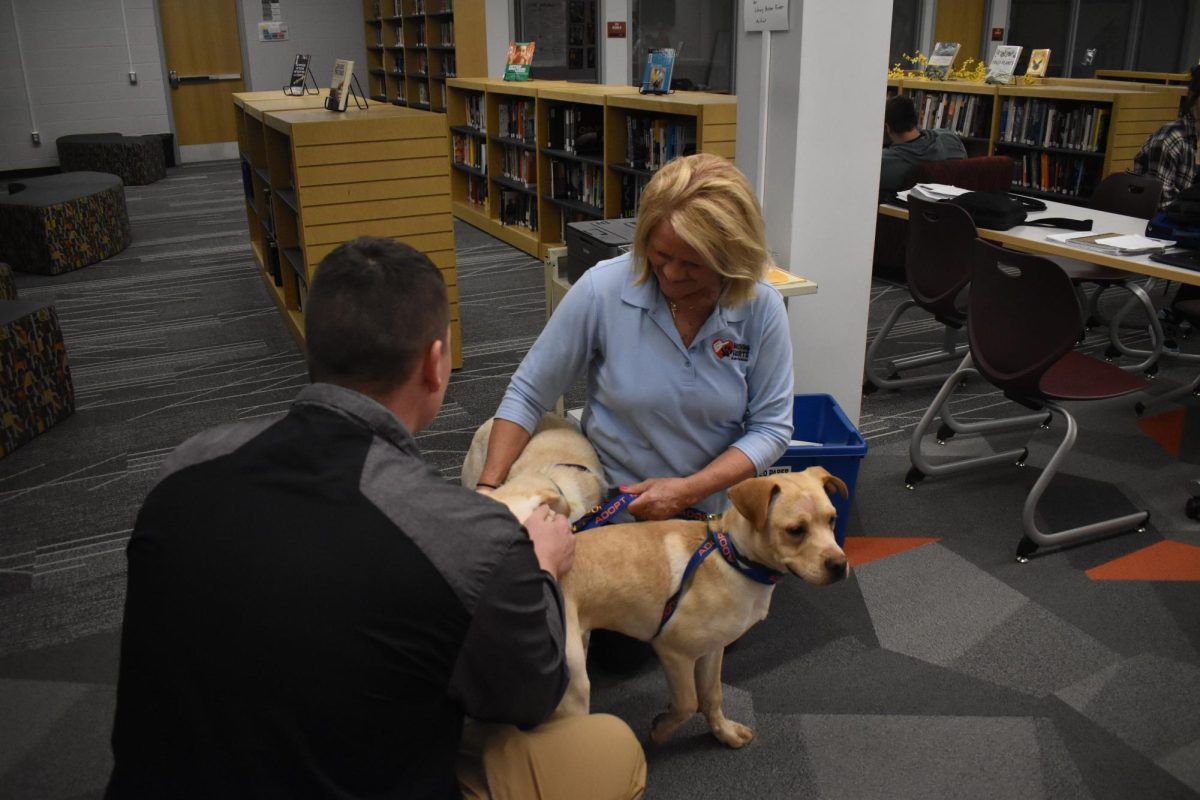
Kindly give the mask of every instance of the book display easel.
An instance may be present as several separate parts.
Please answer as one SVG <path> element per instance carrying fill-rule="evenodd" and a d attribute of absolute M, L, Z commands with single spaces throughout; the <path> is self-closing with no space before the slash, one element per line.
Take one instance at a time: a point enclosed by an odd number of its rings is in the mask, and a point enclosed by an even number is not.
<path fill-rule="evenodd" d="M 1096 184 L 1106 175 L 1131 169 L 1134 156 L 1151 133 L 1177 116 L 1182 87 L 1102 80 L 1047 79 L 1036 84 L 997 86 L 959 81 L 929 81 L 895 77 L 888 81 L 888 93 L 899 92 L 914 98 L 921 128 L 950 128 L 962 134 L 970 156 L 1007 155 L 1015 161 L 1013 189 L 1025 194 L 1069 201 L 1089 197 Z"/>
<path fill-rule="evenodd" d="M 372 100 L 423 110 L 444 112 L 447 105 L 446 81 L 451 77 L 485 75 L 487 71 L 484 0 L 363 0 L 363 7 L 369 81 L 368 94 Z"/>
<path fill-rule="evenodd" d="M 246 191 L 246 209 L 252 249 L 268 291 L 298 342 L 303 345 L 303 318 L 308 286 L 320 261 L 337 246 L 364 234 L 399 239 L 426 254 L 442 272 L 450 293 L 454 368 L 463 365 L 452 214 L 450 210 L 446 116 L 385 105 L 336 113 L 323 109 L 324 95 L 282 98 L 277 91 L 234 94 L 234 105 Z"/>
<path fill-rule="evenodd" d="M 693 152 L 710 152 L 733 159 L 736 136 L 736 97 L 696 92 L 679 92 L 668 95 L 641 95 L 634 86 L 579 84 L 557 81 L 508 82 L 486 78 L 460 78 L 448 81 L 448 113 L 452 143 L 452 205 L 454 216 L 540 259 L 565 240 L 565 226 L 571 222 L 635 215 L 640 193 L 655 170 L 673 156 Z"/>

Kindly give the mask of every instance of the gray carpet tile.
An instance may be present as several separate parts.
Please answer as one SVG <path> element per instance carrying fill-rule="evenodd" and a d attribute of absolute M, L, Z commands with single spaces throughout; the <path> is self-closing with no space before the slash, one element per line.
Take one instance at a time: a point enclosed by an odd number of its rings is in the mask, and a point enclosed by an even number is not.
<path fill-rule="evenodd" d="M 856 567 L 847 582 L 820 589 L 790 579 L 776 586 L 770 615 L 726 652 L 723 675 L 726 714 L 755 728 L 756 740 L 737 752 L 718 744 L 698 715 L 662 747 L 649 747 L 649 797 L 1037 797 L 1114 799 L 1200 797 L 1200 621 L 1197 583 L 1093 582 L 1085 571 L 1164 539 L 1200 546 L 1200 526 L 1182 508 L 1200 474 L 1200 400 L 1186 399 L 1149 412 L 1185 414 L 1180 457 L 1146 437 L 1131 410 L 1137 396 L 1078 410 L 1081 438 L 1041 513 L 1051 525 L 1127 505 L 1153 509 L 1150 530 L 1014 563 L 1022 502 L 1063 430 L 954 438 L 943 447 L 924 441 L 932 458 L 1030 445 L 1029 465 L 924 481 L 914 492 L 905 488 L 910 433 L 936 391 L 931 387 L 865 396 L 859 427 L 871 449 L 861 465 L 849 525 L 850 536 L 938 538 L 939 542 Z M 0 463 L 0 797 L 58 800 L 99 797 L 110 763 L 108 744 L 124 588 L 123 550 L 138 508 L 162 461 L 184 438 L 216 424 L 280 415 L 306 380 L 302 357 L 258 278 L 247 241 L 238 164 L 219 162 L 171 169 L 166 181 L 127 190 L 134 243 L 115 258 L 63 276 L 17 275 L 21 294 L 58 305 L 78 394 L 78 412 Z M 455 223 L 465 366 L 454 372 L 442 412 L 417 441 L 447 479 L 457 480 L 472 433 L 496 408 L 511 375 L 545 323 L 542 264 L 468 226 Z M 667 700 L 666 681 L 653 661 L 628 678 L 593 673 L 593 707 L 623 716 L 642 739 Z M 976 379 L 952 401 L 959 418 L 984 419 L 1024 412 Z M 884 352 L 895 355 L 934 351 L 943 343 L 940 327 L 915 314 Z M 871 333 L 906 292 L 897 284 L 877 279 L 872 286 Z M 1195 367 L 1167 360 L 1149 390 L 1158 393 L 1191 379 Z M 1096 329 L 1085 338 L 1085 351 L 1102 354 L 1108 335 Z M 583 386 L 567 393 L 568 408 L 583 405 Z M 1200 336 L 1181 345 L 1200 351 Z"/>
<path fill-rule="evenodd" d="M 987 799 L 1088 797 L 1070 760 L 1044 762 L 1040 752 L 1037 720 L 1026 717 L 970 717 L 801 715 L 787 721 L 796 726 L 816 780 L 816 794 L 824 800 L 920 800 L 957 797 Z M 1047 777 L 1042 770 L 1059 766 L 1066 773 Z M 1063 794 L 1049 794 L 1048 786 L 1069 790 Z"/>

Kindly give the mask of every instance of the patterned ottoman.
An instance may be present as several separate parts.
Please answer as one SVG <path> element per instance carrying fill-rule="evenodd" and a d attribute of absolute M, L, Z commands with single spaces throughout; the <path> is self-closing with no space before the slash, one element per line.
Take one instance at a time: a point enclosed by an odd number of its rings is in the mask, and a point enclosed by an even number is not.
<path fill-rule="evenodd" d="M 0 299 L 0 459 L 74 412 L 74 392 L 66 354 L 54 307 L 12 299 Z M 0 294 L 15 297 L 7 267 L 0 263 Z"/>
<path fill-rule="evenodd" d="M 160 136 L 126 136 L 116 133 L 70 135 L 59 137 L 56 142 L 61 172 L 87 171 L 106 172 L 118 175 L 126 185 L 146 185 L 166 177 L 165 156 Z"/>
<path fill-rule="evenodd" d="M 28 179 L 13 185 L 25 187 L 15 193 L 0 194 L 0 258 L 17 270 L 54 275 L 80 268 L 121 252 L 130 243 L 130 229 L 121 179 L 113 174 L 90 172 L 74 172 Z"/>

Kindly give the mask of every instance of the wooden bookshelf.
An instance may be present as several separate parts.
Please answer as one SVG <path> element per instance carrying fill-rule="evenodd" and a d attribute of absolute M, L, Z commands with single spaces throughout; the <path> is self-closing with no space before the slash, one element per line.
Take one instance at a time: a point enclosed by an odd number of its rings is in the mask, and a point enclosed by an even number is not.
<path fill-rule="evenodd" d="M 630 124 L 684 130 L 687 148 L 677 147 L 671 152 L 711 152 L 733 159 L 736 139 L 736 97 L 706 93 L 680 92 L 664 96 L 641 95 L 635 86 L 578 84 L 561 81 L 508 82 L 486 78 L 461 78 L 448 81 L 448 116 L 453 144 L 481 134 L 469 128 L 469 108 L 484 107 L 487 191 L 483 202 L 472 189 L 481 179 L 468 164 L 452 166 L 452 208 L 456 217 L 542 260 L 549 249 L 562 243 L 564 225 L 578 219 L 616 218 L 633 212 L 622 200 L 622 187 L 632 181 L 644 184 L 659 164 L 632 164 L 626 149 Z M 533 128 L 518 138 L 502 125 L 516 107 L 522 107 Z M 566 142 L 557 131 L 567 115 L 575 115 L 576 127 L 587 134 L 586 141 Z M 566 176 L 575 177 L 576 188 L 563 192 Z"/>
<path fill-rule="evenodd" d="M 1121 81 L 1143 82 L 1143 83 L 1186 86 L 1190 79 L 1189 72 L 1175 73 L 1138 71 L 1115 69 L 1099 69 L 1094 72 L 1094 78 Z"/>
<path fill-rule="evenodd" d="M 691 152 L 705 152 L 735 159 L 737 99 L 730 95 L 711 95 L 689 92 L 677 92 L 669 95 L 619 94 L 607 98 L 605 128 L 606 198 L 611 198 L 615 206 L 609 205 L 618 217 L 636 217 L 641 192 L 656 170 L 673 157 Z"/>
<path fill-rule="evenodd" d="M 487 70 L 485 21 L 485 0 L 363 0 L 364 30 L 369 80 L 368 95 L 377 102 L 409 107 L 413 109 L 444 112 L 447 100 L 446 80 L 453 77 L 485 75 Z"/>
<path fill-rule="evenodd" d="M 303 313 L 308 287 L 321 260 L 339 245 L 365 234 L 402 240 L 426 254 L 442 272 L 450 291 L 453 367 L 462 367 L 462 345 L 449 180 L 446 117 L 393 106 L 375 106 L 338 113 L 314 106 L 325 97 L 283 98 L 276 92 L 233 95 L 244 175 L 249 174 L 246 208 L 252 248 L 268 291 L 298 342 L 303 345 Z"/>
<path fill-rule="evenodd" d="M 1013 190 L 1068 201 L 1088 198 L 1095 185 L 1107 174 L 1131 169 L 1133 157 L 1151 133 L 1176 117 L 1181 89 L 1173 86 L 1100 80 L 1051 79 L 1036 85 L 997 86 L 959 81 L 930 81 L 915 79 L 888 79 L 889 88 L 915 97 L 921 127 L 950 127 L 945 119 L 966 107 L 964 103 L 975 99 L 974 117 L 964 139 L 969 155 L 1007 155 L 1015 159 L 1018 168 Z M 1009 122 L 1013 119 L 1025 127 L 1015 134 Z M 933 125 L 924 111 L 933 111 Z M 957 121 L 952 126 L 964 133 Z M 976 125 L 985 118 L 987 126 Z"/>

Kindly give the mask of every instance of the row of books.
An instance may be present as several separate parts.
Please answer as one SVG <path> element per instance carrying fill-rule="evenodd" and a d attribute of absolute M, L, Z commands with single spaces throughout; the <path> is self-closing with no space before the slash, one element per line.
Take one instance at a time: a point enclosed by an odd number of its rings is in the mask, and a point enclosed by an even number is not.
<path fill-rule="evenodd" d="M 500 195 L 499 220 L 501 225 L 509 225 L 523 227 L 535 233 L 538 229 L 537 197 L 515 190 L 501 190 Z"/>
<path fill-rule="evenodd" d="M 1014 161 L 1014 172 L 1013 183 L 1023 188 L 1078 197 L 1090 197 L 1097 180 L 1100 164 L 1095 160 L 1066 155 L 1043 152 L 1009 153 Z"/>
<path fill-rule="evenodd" d="M 383 16 L 382 11 L 386 8 L 390 17 L 401 17 L 406 13 L 403 7 L 402 0 L 393 0 L 384 7 L 379 0 L 372 0 L 372 16 L 377 19 Z M 412 0 L 412 9 L 410 13 L 414 14 L 435 13 L 449 13 L 453 11 L 452 0 L 443 0 L 435 10 L 428 12 L 425 7 L 425 0 Z"/>
<path fill-rule="evenodd" d="M 479 138 L 458 133 L 452 133 L 452 140 L 454 163 L 468 166 L 486 172 L 486 163 L 487 149 L 485 140 Z"/>
<path fill-rule="evenodd" d="M 423 52 L 413 54 L 410 68 L 412 72 L 424 74 L 428 73 L 428 58 L 427 54 Z"/>
<path fill-rule="evenodd" d="M 602 166 L 552 159 L 550 163 L 551 173 L 551 197 L 557 199 L 566 199 L 584 203 L 602 210 L 603 206 L 603 195 L 604 173 Z"/>
<path fill-rule="evenodd" d="M 533 151 L 511 146 L 503 146 L 503 172 L 504 176 L 521 182 L 530 188 L 534 188 L 536 184 L 536 166 L 537 154 Z"/>
<path fill-rule="evenodd" d="M 603 109 L 598 106 L 585 105 L 571 106 L 551 104 L 548 113 L 548 140 L 550 148 L 571 152 L 577 155 L 599 155 L 602 151 Z"/>
<path fill-rule="evenodd" d="M 642 193 L 649 181 L 649 177 L 626 174 L 622 174 L 621 178 L 620 217 L 632 218 L 637 216 L 640 210 L 640 200 Z"/>
<path fill-rule="evenodd" d="M 455 42 L 454 35 L 454 25 L 453 21 L 439 23 L 440 40 L 440 44 L 446 46 L 453 46 Z"/>
<path fill-rule="evenodd" d="M 481 207 L 485 206 L 488 195 L 487 178 L 468 175 L 467 199 L 469 203 Z"/>
<path fill-rule="evenodd" d="M 1093 152 L 1104 150 L 1110 113 L 1107 107 L 1060 101 L 1050 101 L 1034 98 L 1009 97 L 1005 99 L 1001 107 L 999 141 L 1046 147 L 1055 147 Z"/>
<path fill-rule="evenodd" d="M 917 110 L 919 127 L 926 129 L 946 129 L 968 137 L 988 138 L 990 135 L 992 98 L 969 94 L 935 92 L 920 90 L 913 95 L 913 101 Z"/>
<path fill-rule="evenodd" d="M 486 132 L 486 122 L 484 100 L 483 94 L 466 94 L 465 98 L 466 124 L 470 127 L 482 132 Z"/>
<path fill-rule="evenodd" d="M 626 118 L 626 157 L 628 165 L 635 168 L 654 171 L 677 156 L 695 152 L 696 140 L 696 130 L 694 122 L 680 123 L 661 118 L 630 116 Z"/>
<path fill-rule="evenodd" d="M 520 139 L 532 145 L 535 141 L 535 105 L 533 100 L 502 101 L 498 107 L 498 118 L 499 128 L 498 135 Z"/>

